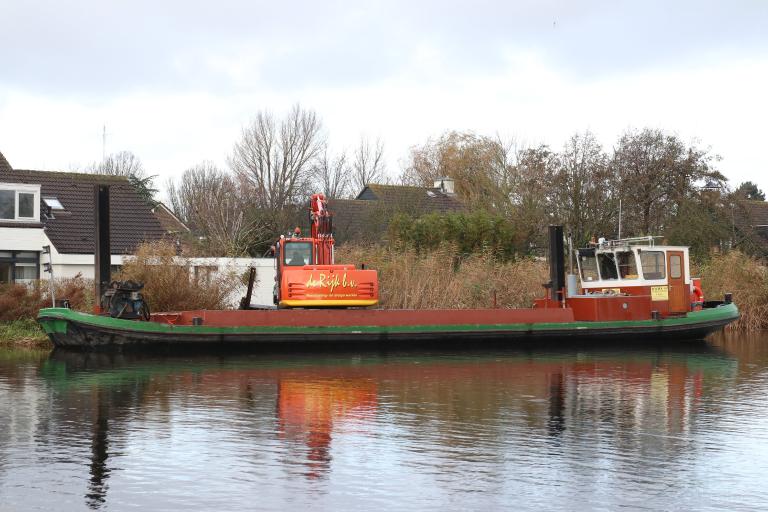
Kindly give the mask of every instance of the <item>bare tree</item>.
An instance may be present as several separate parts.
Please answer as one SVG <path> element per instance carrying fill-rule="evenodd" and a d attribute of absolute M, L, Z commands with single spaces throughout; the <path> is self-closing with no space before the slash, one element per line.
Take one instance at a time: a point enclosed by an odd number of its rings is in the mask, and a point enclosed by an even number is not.
<path fill-rule="evenodd" d="M 136 155 L 129 151 L 121 151 L 121 152 L 110 154 L 101 162 L 91 164 L 88 169 L 90 173 L 118 176 L 145 178 L 147 175 L 142 163 Z"/>
<path fill-rule="evenodd" d="M 370 183 L 381 183 L 385 178 L 384 146 L 381 140 L 377 138 L 373 143 L 365 137 L 361 137 L 359 144 L 355 150 L 352 165 L 352 180 L 353 192 L 357 193 Z"/>
<path fill-rule="evenodd" d="M 313 111 L 303 109 L 296 104 L 285 119 L 277 121 L 271 113 L 264 111 L 258 113 L 251 124 L 243 129 L 241 140 L 235 144 L 233 153 L 229 160 L 230 165 L 237 176 L 251 183 L 255 194 L 253 199 L 259 207 L 278 211 L 302 198 L 310 178 L 313 164 L 323 149 L 323 143 L 321 135 L 321 121 Z"/>
<path fill-rule="evenodd" d="M 172 207 L 177 216 L 184 220 L 196 234 L 205 238 L 205 245 L 210 255 L 238 256 L 246 253 L 253 242 L 264 236 L 264 228 L 257 220 L 249 207 L 248 184 L 239 182 L 236 178 L 221 170 L 210 162 L 204 162 L 184 171 L 178 187 L 173 181 L 169 182 L 168 191 Z"/>
<path fill-rule="evenodd" d="M 155 202 L 154 197 L 158 191 L 154 186 L 154 180 L 157 175 L 148 175 L 141 161 L 136 155 L 129 151 L 122 151 L 107 156 L 102 162 L 94 162 L 86 168 L 86 172 L 97 174 L 126 177 L 142 198 L 149 204 L 154 206 Z"/>
<path fill-rule="evenodd" d="M 326 147 L 322 154 L 318 159 L 314 167 L 314 179 L 327 198 L 334 199 L 347 197 L 350 190 L 350 178 L 351 170 L 347 158 L 346 153 L 342 152 L 336 156 L 331 156 L 328 148 Z"/>

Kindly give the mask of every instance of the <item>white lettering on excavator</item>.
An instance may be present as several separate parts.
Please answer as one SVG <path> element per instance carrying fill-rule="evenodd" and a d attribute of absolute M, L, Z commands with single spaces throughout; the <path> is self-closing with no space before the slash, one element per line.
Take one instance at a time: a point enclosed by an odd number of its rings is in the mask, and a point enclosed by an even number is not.
<path fill-rule="evenodd" d="M 309 278 L 305 284 L 306 288 L 321 288 L 325 287 L 329 288 L 329 293 L 332 294 L 337 287 L 346 288 L 357 288 L 357 283 L 352 279 L 347 277 L 347 273 L 345 272 L 340 279 L 339 274 L 327 275 L 323 273 L 319 274 L 318 279 L 314 279 L 314 274 L 310 274 Z"/>

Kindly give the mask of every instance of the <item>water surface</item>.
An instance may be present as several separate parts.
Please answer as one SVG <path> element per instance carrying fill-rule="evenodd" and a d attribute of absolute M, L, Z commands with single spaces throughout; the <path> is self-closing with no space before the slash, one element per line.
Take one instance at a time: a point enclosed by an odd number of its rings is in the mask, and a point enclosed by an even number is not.
<path fill-rule="evenodd" d="M 0 510 L 200 510 L 357 509 L 454 510 L 537 509 L 606 510 L 627 509 L 766 510 L 768 498 L 768 334 L 720 337 L 709 342 L 637 346 L 615 349 L 599 346 L 400 352 L 365 352 L 125 355 L 0 351 Z"/>

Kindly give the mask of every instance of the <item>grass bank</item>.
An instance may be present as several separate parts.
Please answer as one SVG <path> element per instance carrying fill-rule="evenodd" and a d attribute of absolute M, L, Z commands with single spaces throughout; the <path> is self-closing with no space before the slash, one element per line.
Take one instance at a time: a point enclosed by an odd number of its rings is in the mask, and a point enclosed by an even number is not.
<path fill-rule="evenodd" d="M 34 320 L 26 319 L 19 320 L 0 322 L 0 346 L 48 347 L 50 342 L 41 327 Z"/>

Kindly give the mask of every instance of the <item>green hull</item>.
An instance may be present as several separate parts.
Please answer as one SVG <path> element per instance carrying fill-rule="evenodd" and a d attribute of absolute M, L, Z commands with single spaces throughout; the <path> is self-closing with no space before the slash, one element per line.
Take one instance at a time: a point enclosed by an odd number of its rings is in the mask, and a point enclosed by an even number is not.
<path fill-rule="evenodd" d="M 345 325 L 320 327 L 308 325 L 276 326 L 229 326 L 225 327 L 182 325 L 178 326 L 153 322 L 140 322 L 82 313 L 62 308 L 40 309 L 38 320 L 55 346 L 85 347 L 161 344 L 243 343 L 262 344 L 285 342 L 302 342 L 307 343 L 365 341 L 371 342 L 465 340 L 481 340 L 486 339 L 514 341 L 528 339 L 562 340 L 572 338 L 624 340 L 700 339 L 738 319 L 740 314 L 735 304 L 723 304 L 718 306 L 691 313 L 684 317 L 637 321 L 491 324 L 455 324 L 384 326 L 374 325 Z"/>

